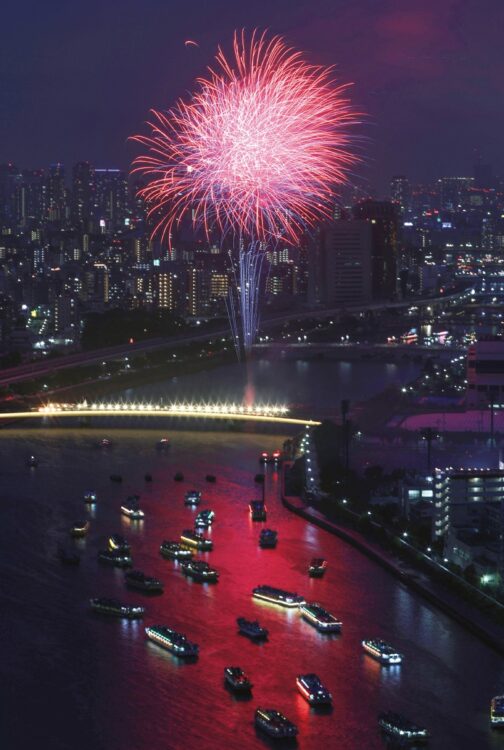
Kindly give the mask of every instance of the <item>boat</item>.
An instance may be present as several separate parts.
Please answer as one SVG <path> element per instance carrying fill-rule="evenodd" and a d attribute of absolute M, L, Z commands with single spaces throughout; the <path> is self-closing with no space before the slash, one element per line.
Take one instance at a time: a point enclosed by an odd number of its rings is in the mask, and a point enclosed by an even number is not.
<path fill-rule="evenodd" d="M 176 472 L 174 476 L 174 481 L 182 481 L 184 480 L 184 476 L 182 472 Z"/>
<path fill-rule="evenodd" d="M 189 529 L 182 532 L 180 539 L 183 544 L 187 546 L 194 547 L 200 550 L 208 551 L 212 550 L 213 546 L 213 542 L 209 538 L 205 537 L 202 533 L 195 531 Z"/>
<path fill-rule="evenodd" d="M 292 738 L 297 736 L 298 732 L 297 726 L 290 721 L 280 712 L 275 709 L 258 707 L 255 712 L 255 725 L 271 737 L 281 739 Z"/>
<path fill-rule="evenodd" d="M 281 453 L 278 449 L 270 453 L 265 451 L 261 452 L 259 458 L 259 462 L 263 464 L 271 463 L 278 464 L 281 458 Z"/>
<path fill-rule="evenodd" d="M 111 440 L 107 438 L 103 438 L 99 443 L 99 447 L 104 448 L 110 447 L 112 445 L 112 441 Z"/>
<path fill-rule="evenodd" d="M 212 474 L 207 474 L 205 478 L 207 482 L 211 483 L 215 483 L 216 481 L 216 476 Z"/>
<path fill-rule="evenodd" d="M 243 670 L 239 667 L 230 666 L 224 668 L 224 679 L 226 684 L 233 690 L 237 692 L 250 692 L 253 686 L 251 682 Z"/>
<path fill-rule="evenodd" d="M 215 517 L 215 512 L 210 509 L 206 509 L 201 511 L 197 515 L 195 519 L 195 526 L 206 527 L 210 527 Z"/>
<path fill-rule="evenodd" d="M 254 478 L 254 480 L 255 482 L 260 484 L 264 483 L 265 479 L 265 478 L 264 474 L 260 473 L 257 473 Z"/>
<path fill-rule="evenodd" d="M 310 674 L 298 675 L 296 679 L 296 685 L 299 691 L 308 702 L 311 705 L 323 705 L 332 704 L 332 695 L 322 683 L 317 675 L 313 673 L 308 673 Z"/>
<path fill-rule="evenodd" d="M 294 593 L 267 585 L 261 585 L 253 589 L 252 594 L 253 598 L 262 600 L 285 607 L 292 608 L 296 608 L 305 603 L 305 598 L 295 593 Z"/>
<path fill-rule="evenodd" d="M 108 550 L 102 550 L 98 552 L 98 559 L 100 562 L 112 565 L 116 567 L 132 567 L 132 559 L 129 551 L 124 551 L 116 549 Z"/>
<path fill-rule="evenodd" d="M 117 600 L 109 598 L 92 598 L 90 601 L 91 608 L 96 612 L 107 615 L 112 616 L 131 619 L 138 619 L 142 618 L 145 612 L 145 608 L 143 606 L 135 605 L 127 605 L 123 604 Z"/>
<path fill-rule="evenodd" d="M 136 570 L 125 572 L 125 582 L 127 586 L 144 592 L 155 593 L 163 593 L 163 585 L 157 578 L 146 576 L 143 572 Z"/>
<path fill-rule="evenodd" d="M 110 480 L 114 482 L 121 483 L 122 481 L 122 476 L 117 474 L 111 474 L 110 476 Z"/>
<path fill-rule="evenodd" d="M 57 554 L 59 559 L 63 564 L 68 565 L 76 566 L 80 564 L 80 557 L 77 553 L 62 546 L 59 546 Z"/>
<path fill-rule="evenodd" d="M 90 525 L 88 520 L 79 520 L 74 522 L 70 529 L 70 534 L 75 537 L 82 537 L 86 535 L 89 531 Z"/>
<path fill-rule="evenodd" d="M 429 734 L 426 729 L 418 726 L 401 715 L 391 711 L 378 714 L 378 723 L 382 730 L 394 739 L 404 743 L 413 743 L 417 744 L 427 742 L 429 738 Z"/>
<path fill-rule="evenodd" d="M 326 610 L 319 604 L 314 603 L 303 603 L 300 608 L 301 616 L 311 625 L 321 632 L 340 632 L 342 627 L 342 622 Z"/>
<path fill-rule="evenodd" d="M 363 648 L 366 653 L 380 662 L 385 665 L 397 665 L 402 663 L 403 656 L 389 644 L 380 639 L 370 639 L 361 641 Z"/>
<path fill-rule="evenodd" d="M 200 504 L 201 500 L 202 492 L 194 490 L 190 490 L 185 493 L 184 501 L 185 505 L 190 505 L 192 506 Z"/>
<path fill-rule="evenodd" d="M 144 518 L 145 514 L 139 507 L 139 495 L 133 495 L 128 497 L 121 507 L 121 512 L 128 517 L 133 520 L 140 520 Z"/>
<path fill-rule="evenodd" d="M 156 448 L 159 450 L 165 450 L 170 447 L 170 442 L 168 438 L 164 437 L 163 436 L 156 444 Z"/>
<path fill-rule="evenodd" d="M 194 657 L 198 655 L 199 649 L 198 645 L 188 640 L 186 636 L 166 626 L 160 625 L 145 628 L 147 638 L 163 648 L 181 657 Z"/>
<path fill-rule="evenodd" d="M 492 728 L 504 728 L 504 695 L 499 696 L 495 696 L 491 701 L 490 710 L 490 723 Z"/>
<path fill-rule="evenodd" d="M 259 544 L 260 548 L 275 548 L 277 544 L 278 538 L 278 532 L 270 529 L 264 529 L 260 531 Z"/>
<path fill-rule="evenodd" d="M 239 629 L 240 633 L 254 640 L 263 640 L 268 638 L 268 630 L 260 626 L 259 622 L 256 620 L 248 620 L 243 617 L 238 617 L 236 621 Z"/>
<path fill-rule="evenodd" d="M 32 455 L 27 458 L 26 464 L 28 468 L 37 468 L 39 464 L 39 460 L 33 455 Z"/>
<path fill-rule="evenodd" d="M 327 561 L 322 558 L 313 558 L 310 563 L 308 571 L 310 577 L 315 577 L 319 578 L 324 575 L 327 567 Z"/>
<path fill-rule="evenodd" d="M 264 451 L 260 454 L 259 459 L 259 463 L 265 464 L 269 462 L 269 453 L 265 451 Z"/>
<path fill-rule="evenodd" d="M 84 495 L 84 502 L 88 504 L 95 504 L 97 501 L 97 497 L 96 493 L 91 491 L 87 491 Z"/>
<path fill-rule="evenodd" d="M 262 500 L 252 500 L 249 504 L 250 515 L 253 521 L 266 521 L 267 517 L 267 510 L 265 504 Z"/>
<path fill-rule="evenodd" d="M 108 540 L 108 545 L 110 550 L 118 550 L 124 552 L 130 552 L 130 546 L 125 538 L 118 534 L 112 534 Z"/>
<path fill-rule="evenodd" d="M 160 554 L 167 559 L 190 559 L 193 555 L 193 551 L 177 542 L 164 540 L 160 546 Z"/>
<path fill-rule="evenodd" d="M 217 571 L 209 566 L 207 562 L 201 561 L 188 560 L 181 563 L 181 569 L 183 574 L 198 582 L 203 582 L 214 583 L 218 581 L 219 575 Z"/>

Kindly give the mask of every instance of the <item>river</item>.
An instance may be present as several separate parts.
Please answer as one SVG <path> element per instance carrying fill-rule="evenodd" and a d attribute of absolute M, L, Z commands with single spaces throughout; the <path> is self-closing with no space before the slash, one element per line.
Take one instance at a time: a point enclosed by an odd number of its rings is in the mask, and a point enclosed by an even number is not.
<path fill-rule="evenodd" d="M 375 718 L 380 709 L 397 709 L 433 732 L 430 747 L 445 750 L 470 750 L 502 747 L 502 739 L 488 728 L 489 698 L 504 691 L 504 667 L 493 651 L 372 562 L 340 540 L 290 514 L 279 502 L 279 475 L 270 467 L 267 471 L 268 526 L 279 531 L 279 544 L 275 550 L 261 550 L 257 543 L 261 524 L 251 523 L 246 504 L 261 491 L 254 482 L 259 452 L 279 446 L 281 436 L 209 431 L 172 431 L 169 451 L 157 451 L 154 444 L 166 431 L 132 422 L 132 429 L 113 428 L 106 425 L 114 446 L 106 450 L 96 447 L 104 428 L 10 428 L 0 432 L 0 494 L 2 506 L 1 564 L 2 634 L 0 653 L 2 668 L 0 744 L 8 750 L 48 747 L 52 750 L 243 749 L 271 746 L 254 729 L 253 716 L 256 705 L 277 707 L 299 726 L 298 748 L 308 750 L 330 747 L 360 750 L 384 747 Z M 220 571 L 220 582 L 214 586 L 190 583 L 174 563 L 160 558 L 159 544 L 191 526 L 194 512 L 183 505 L 184 491 L 193 487 L 204 491 L 203 505 L 214 509 L 217 517 L 211 533 L 215 549 L 202 556 Z M 294 613 L 252 601 L 251 589 L 262 582 L 296 591 L 327 607 L 344 621 L 341 637 L 323 637 Z M 164 581 L 164 595 L 148 597 L 125 590 L 122 572 L 98 564 L 97 553 L 115 531 L 129 538 L 136 567 Z M 178 383 L 140 389 L 138 395 L 173 397 L 172 389 L 191 398 L 225 397 L 234 386 L 237 399 L 243 385 L 215 370 Z M 314 375 L 296 367 L 297 374 L 262 366 L 268 399 L 323 402 L 322 388 L 313 389 Z M 143 626 L 155 623 L 172 625 L 201 646 L 198 662 L 186 665 L 145 640 Z M 121 622 L 90 614 L 88 603 L 90 596 L 110 596 L 146 605 L 145 622 Z M 311 709 L 295 689 L 296 674 L 315 671 L 334 695 L 334 709 L 327 714 Z M 360 641 L 369 636 L 383 636 L 405 654 L 403 666 L 386 670 L 362 653 Z M 241 665 L 255 683 L 252 700 L 236 700 L 222 685 L 225 665 Z M 240 615 L 256 618 L 270 631 L 269 642 L 259 646 L 236 634 L 235 618 Z M 147 518 L 134 524 L 119 514 L 122 499 L 138 491 Z M 75 546 L 83 556 L 79 568 L 62 567 L 55 554 L 60 540 Z M 330 564 L 324 579 L 309 579 L 306 566 L 313 555 L 326 557 Z M 73 543 L 69 536 L 71 522 L 86 515 L 92 524 L 87 538 Z M 325 382 L 331 396 L 358 398 L 357 386 L 348 389 L 332 375 Z M 82 498 L 88 488 L 98 492 L 96 509 L 87 509 Z M 27 469 L 24 459 L 33 452 L 41 461 L 36 469 Z M 122 485 L 110 482 L 112 472 L 123 475 Z M 183 471 L 185 482 L 173 482 L 174 471 Z M 207 472 L 218 476 L 214 486 L 205 482 Z M 388 365 L 382 365 L 381 384 L 386 383 Z M 151 473 L 154 481 L 145 483 L 144 474 Z"/>

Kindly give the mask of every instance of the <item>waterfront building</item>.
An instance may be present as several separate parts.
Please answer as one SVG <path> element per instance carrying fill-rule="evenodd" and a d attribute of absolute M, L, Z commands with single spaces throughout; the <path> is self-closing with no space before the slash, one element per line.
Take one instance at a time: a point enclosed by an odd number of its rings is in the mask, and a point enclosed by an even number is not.
<path fill-rule="evenodd" d="M 486 337 L 469 346 L 467 360 L 467 380 L 466 405 L 470 408 L 486 408 L 490 405 L 500 406 L 504 405 L 504 339 L 497 337 Z"/>

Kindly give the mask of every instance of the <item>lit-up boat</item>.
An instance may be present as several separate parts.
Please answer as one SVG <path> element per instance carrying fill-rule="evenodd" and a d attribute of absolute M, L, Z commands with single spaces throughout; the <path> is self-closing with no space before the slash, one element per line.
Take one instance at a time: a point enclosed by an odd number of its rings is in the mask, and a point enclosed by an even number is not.
<path fill-rule="evenodd" d="M 143 519 L 145 515 L 143 510 L 140 509 L 139 504 L 139 495 L 133 495 L 128 497 L 121 507 L 121 512 L 125 515 L 133 520 L 139 520 Z"/>
<path fill-rule="evenodd" d="M 278 538 L 278 532 L 270 529 L 264 529 L 260 531 L 259 544 L 260 548 L 275 548 L 277 544 Z"/>
<path fill-rule="evenodd" d="M 504 695 L 499 696 L 495 696 L 491 701 L 490 710 L 490 723 L 492 728 L 504 728 Z"/>
<path fill-rule="evenodd" d="M 146 576 L 143 572 L 136 570 L 125 572 L 125 583 L 130 588 L 149 593 L 163 593 L 163 585 L 157 578 Z"/>
<path fill-rule="evenodd" d="M 327 567 L 327 561 L 322 558 L 313 558 L 310 563 L 308 571 L 310 577 L 316 577 L 320 578 L 324 575 Z"/>
<path fill-rule="evenodd" d="M 380 639 L 369 639 L 361 641 L 363 648 L 366 653 L 380 662 L 385 665 L 397 665 L 402 663 L 403 656 L 389 644 Z"/>
<path fill-rule="evenodd" d="M 131 567 L 132 565 L 132 559 L 129 551 L 123 551 L 118 549 L 106 550 L 99 551 L 98 556 L 98 560 L 103 563 L 122 568 Z"/>
<path fill-rule="evenodd" d="M 378 717 L 378 723 L 383 731 L 396 740 L 402 743 L 411 743 L 418 744 L 427 742 L 429 738 L 429 734 L 426 729 L 416 725 L 401 715 L 391 711 L 389 712 L 380 713 Z"/>
<path fill-rule="evenodd" d="M 131 619 L 139 619 L 143 617 L 145 611 L 144 607 L 136 605 L 127 605 L 123 604 L 117 600 L 109 598 L 92 598 L 90 601 L 91 608 L 95 611 L 106 615 Z"/>
<path fill-rule="evenodd" d="M 170 442 L 168 438 L 164 437 L 163 436 L 156 444 L 156 448 L 159 450 L 165 450 L 170 447 Z"/>
<path fill-rule="evenodd" d="M 261 585 L 253 589 L 252 594 L 253 598 L 265 601 L 288 608 L 297 608 L 305 603 L 305 598 L 295 593 L 266 585 Z"/>
<path fill-rule="evenodd" d="M 264 640 L 268 638 L 268 630 L 260 626 L 259 622 L 255 620 L 248 620 L 243 617 L 238 617 L 236 621 L 239 629 L 240 633 L 254 640 Z"/>
<path fill-rule="evenodd" d="M 299 691 L 308 702 L 311 705 L 332 704 L 332 697 L 330 693 L 321 682 L 318 676 L 313 673 L 308 673 L 310 674 L 298 675 L 296 679 L 296 684 Z"/>
<path fill-rule="evenodd" d="M 108 545 L 110 550 L 117 550 L 123 552 L 130 552 L 130 546 L 125 538 L 118 534 L 114 534 L 109 537 L 108 541 Z"/>
<path fill-rule="evenodd" d="M 184 559 L 186 560 L 192 558 L 193 554 L 191 550 L 177 542 L 164 540 L 160 546 L 160 553 L 164 558 L 171 559 Z"/>
<path fill-rule="evenodd" d="M 237 692 L 250 692 L 253 686 L 250 680 L 241 668 L 231 666 L 224 668 L 224 678 L 226 683 L 233 690 Z"/>
<path fill-rule="evenodd" d="M 145 628 L 147 638 L 163 648 L 180 657 L 194 657 L 198 655 L 199 649 L 198 645 L 188 640 L 186 636 L 166 626 L 160 625 Z"/>
<path fill-rule="evenodd" d="M 75 521 L 70 530 L 71 535 L 75 537 L 82 537 L 86 535 L 89 531 L 90 525 L 88 520 L 79 520 Z"/>
<path fill-rule="evenodd" d="M 290 721 L 280 712 L 275 709 L 258 707 L 255 713 L 255 725 L 260 729 L 273 738 L 282 739 L 292 738 L 297 736 L 298 732 L 297 726 Z"/>
<path fill-rule="evenodd" d="M 314 603 L 303 603 L 300 607 L 302 617 L 311 625 L 321 632 L 340 632 L 342 627 L 342 622 L 326 610 L 319 604 Z"/>
<path fill-rule="evenodd" d="M 38 467 L 39 463 L 38 459 L 33 455 L 29 456 L 26 462 L 27 467 L 31 468 L 35 468 Z"/>
<path fill-rule="evenodd" d="M 110 447 L 112 445 L 112 441 L 111 440 L 107 438 L 103 438 L 99 443 L 99 447 L 104 448 Z"/>
<path fill-rule="evenodd" d="M 212 550 L 213 546 L 213 542 L 202 534 L 196 531 L 190 530 L 184 530 L 181 535 L 180 539 L 183 544 L 191 547 L 195 547 L 200 550 L 204 551 L 208 551 Z"/>
<path fill-rule="evenodd" d="M 95 492 L 89 491 L 84 494 L 84 502 L 88 504 L 96 504 L 97 500 L 97 495 Z"/>
<path fill-rule="evenodd" d="M 267 517 L 267 509 L 264 502 L 261 500 L 252 500 L 249 504 L 250 515 L 253 521 L 266 521 Z"/>
<path fill-rule="evenodd" d="M 207 562 L 201 561 L 188 560 L 181 563 L 181 567 L 182 573 L 197 582 L 217 583 L 220 574 L 214 569 L 209 566 Z"/>
<path fill-rule="evenodd" d="M 210 509 L 200 510 L 195 519 L 195 527 L 207 527 L 211 526 L 215 517 L 215 512 Z"/>
<path fill-rule="evenodd" d="M 199 491 L 191 490 L 185 493 L 184 503 L 185 505 L 194 506 L 199 505 L 201 501 L 202 493 Z"/>

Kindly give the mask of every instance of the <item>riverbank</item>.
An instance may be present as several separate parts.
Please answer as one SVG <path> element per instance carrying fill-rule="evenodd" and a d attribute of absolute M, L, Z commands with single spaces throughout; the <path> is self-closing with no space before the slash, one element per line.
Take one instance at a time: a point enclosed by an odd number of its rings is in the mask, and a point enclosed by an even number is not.
<path fill-rule="evenodd" d="M 479 638 L 502 656 L 504 656 L 504 628 L 488 619 L 479 611 L 475 610 L 459 600 L 451 591 L 430 580 L 425 576 L 405 568 L 398 560 L 368 540 L 358 532 L 341 526 L 331 521 L 313 507 L 304 504 L 300 497 L 287 495 L 285 489 L 286 470 L 290 464 L 284 464 L 282 468 L 281 497 L 283 505 L 289 510 L 305 520 L 339 537 L 398 578 L 407 586 L 427 600 Z"/>

